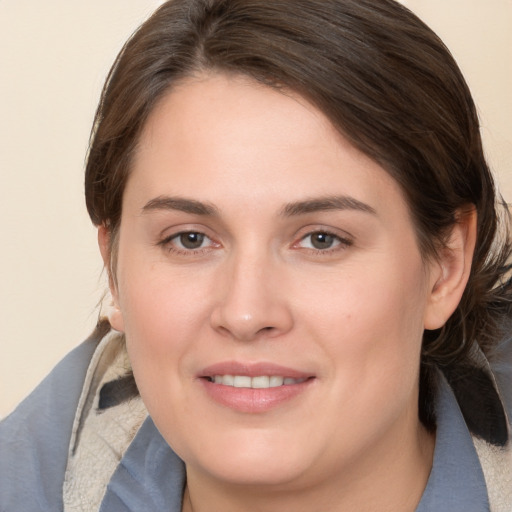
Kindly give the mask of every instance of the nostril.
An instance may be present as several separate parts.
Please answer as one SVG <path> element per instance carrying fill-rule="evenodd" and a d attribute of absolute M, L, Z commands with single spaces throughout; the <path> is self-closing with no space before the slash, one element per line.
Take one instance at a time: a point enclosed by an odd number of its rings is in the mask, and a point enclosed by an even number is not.
<path fill-rule="evenodd" d="M 287 303 L 271 295 L 264 300 L 250 302 L 245 298 L 234 293 L 225 299 L 219 300 L 210 313 L 210 325 L 217 333 L 226 336 L 242 341 L 251 341 L 259 337 L 273 337 L 289 331 L 293 324 L 292 316 Z"/>

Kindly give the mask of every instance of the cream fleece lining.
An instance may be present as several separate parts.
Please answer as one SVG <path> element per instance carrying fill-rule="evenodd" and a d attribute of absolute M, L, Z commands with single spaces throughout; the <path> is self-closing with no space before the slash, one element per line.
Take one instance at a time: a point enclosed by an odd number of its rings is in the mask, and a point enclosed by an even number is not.
<path fill-rule="evenodd" d="M 131 369 L 122 335 L 114 331 L 105 336 L 96 349 L 89 366 L 75 417 L 68 455 L 68 460 L 63 488 L 64 512 L 93 512 L 99 510 L 107 485 L 125 452 L 147 415 L 147 411 L 140 397 L 133 398 L 118 405 L 102 410 L 98 408 L 100 390 L 104 384 L 124 376 Z"/>
<path fill-rule="evenodd" d="M 490 508 L 490 512 L 512 512 L 512 452 L 510 447 L 510 443 L 504 448 L 491 445 L 481 439 L 473 438 L 473 441 L 478 454 L 486 482 L 488 493 Z"/>

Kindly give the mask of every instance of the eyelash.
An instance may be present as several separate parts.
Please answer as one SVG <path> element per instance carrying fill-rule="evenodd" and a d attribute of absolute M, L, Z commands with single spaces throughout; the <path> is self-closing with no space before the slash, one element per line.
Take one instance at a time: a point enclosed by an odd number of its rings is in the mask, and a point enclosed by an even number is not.
<path fill-rule="evenodd" d="M 203 254 L 210 251 L 213 248 L 220 247 L 220 244 L 215 242 L 207 235 L 199 231 L 182 231 L 171 235 L 160 241 L 157 245 L 164 247 L 168 252 L 185 256 L 193 256 Z M 301 247 L 314 255 L 326 256 L 338 251 L 341 251 L 353 245 L 353 241 L 347 238 L 342 237 L 326 229 L 318 229 L 309 232 L 291 246 L 295 249 L 301 249 L 300 244 L 307 239 L 315 235 L 323 235 L 334 238 L 335 246 L 322 249 L 311 247 Z M 206 247 L 201 247 L 194 249 L 181 248 L 174 245 L 173 241 L 178 240 L 185 235 L 197 235 L 202 238 L 201 244 L 205 240 L 209 240 L 210 244 Z"/>

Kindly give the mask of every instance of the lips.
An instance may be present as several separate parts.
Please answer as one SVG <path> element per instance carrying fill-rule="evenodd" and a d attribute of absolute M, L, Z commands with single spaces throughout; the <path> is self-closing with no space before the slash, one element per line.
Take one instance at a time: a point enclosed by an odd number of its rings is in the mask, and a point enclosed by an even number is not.
<path fill-rule="evenodd" d="M 280 406 L 304 393 L 310 386 L 314 379 L 314 375 L 270 363 L 245 364 L 236 362 L 224 362 L 207 367 L 198 376 L 201 383 L 209 396 L 214 402 L 237 411 L 247 413 L 262 413 Z"/>
<path fill-rule="evenodd" d="M 313 376 L 311 373 L 267 362 L 249 363 L 244 363 L 233 361 L 228 361 L 211 365 L 205 368 L 200 372 L 199 376 L 205 378 L 217 375 L 239 375 L 252 377 L 263 376 L 283 376 L 283 378 L 304 379 Z"/>

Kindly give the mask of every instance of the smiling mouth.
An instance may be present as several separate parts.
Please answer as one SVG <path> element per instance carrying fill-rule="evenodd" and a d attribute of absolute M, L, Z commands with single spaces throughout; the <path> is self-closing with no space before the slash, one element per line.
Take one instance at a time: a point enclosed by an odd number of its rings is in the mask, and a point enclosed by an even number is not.
<path fill-rule="evenodd" d="M 246 414 L 261 414 L 293 401 L 304 395 L 316 379 L 316 376 L 306 372 L 266 362 L 256 363 L 243 363 L 232 361 L 228 361 L 212 365 L 204 369 L 198 377 L 208 397 L 218 404 L 238 412 Z"/>
<path fill-rule="evenodd" d="M 225 386 L 238 388 L 259 389 L 276 388 L 276 387 L 296 385 L 306 381 L 308 377 L 300 378 L 295 378 L 280 376 L 268 376 L 264 375 L 251 377 L 246 375 L 217 375 L 206 377 L 209 382 Z"/>

